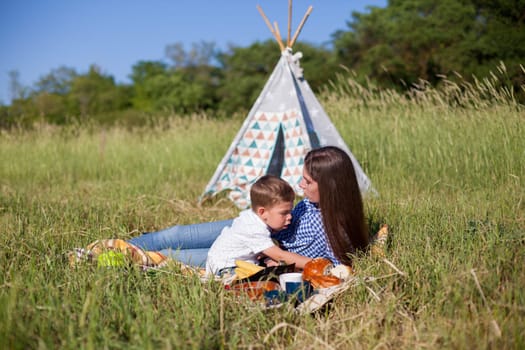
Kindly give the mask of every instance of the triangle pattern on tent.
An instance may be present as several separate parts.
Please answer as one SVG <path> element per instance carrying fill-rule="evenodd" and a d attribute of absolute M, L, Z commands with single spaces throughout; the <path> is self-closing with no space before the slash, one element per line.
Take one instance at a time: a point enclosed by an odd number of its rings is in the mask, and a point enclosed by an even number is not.
<path fill-rule="evenodd" d="M 275 148 L 275 144 L 269 142 L 274 140 L 279 128 L 282 128 L 285 136 L 285 157 L 281 177 L 292 185 L 295 191 L 300 193 L 299 183 L 302 176 L 303 159 L 307 152 L 305 137 L 299 121 L 298 111 L 292 110 L 285 113 L 274 113 L 271 117 L 267 118 L 268 113 L 260 113 L 255 116 L 253 121 L 243 135 L 242 142 L 239 142 L 232 154 L 222 175 L 213 188 L 217 192 L 227 189 L 238 193 L 230 194 L 230 199 L 234 198 L 236 203 L 249 203 L 247 193 L 240 193 L 247 189 L 261 176 L 265 174 L 269 164 L 270 155 Z M 253 128 L 269 130 L 267 133 L 257 132 Z"/>

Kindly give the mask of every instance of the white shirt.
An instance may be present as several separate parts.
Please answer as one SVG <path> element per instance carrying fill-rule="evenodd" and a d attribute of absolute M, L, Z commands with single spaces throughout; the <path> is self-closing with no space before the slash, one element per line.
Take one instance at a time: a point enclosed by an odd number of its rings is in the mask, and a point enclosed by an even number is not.
<path fill-rule="evenodd" d="M 208 253 L 206 264 L 206 274 L 214 274 L 223 268 L 234 267 L 236 259 L 257 263 L 257 258 L 258 254 L 274 245 L 270 235 L 270 231 L 267 225 L 250 209 L 242 211 L 239 215 L 233 222 L 231 227 L 225 227 L 212 245 Z"/>

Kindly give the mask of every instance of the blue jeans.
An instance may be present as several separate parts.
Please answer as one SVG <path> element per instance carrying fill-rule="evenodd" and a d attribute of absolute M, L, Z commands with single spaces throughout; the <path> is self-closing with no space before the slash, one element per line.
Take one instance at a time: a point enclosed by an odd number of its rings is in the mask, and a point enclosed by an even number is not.
<path fill-rule="evenodd" d="M 129 243 L 133 244 L 143 249 L 151 251 L 158 251 L 167 256 L 171 257 L 188 265 L 204 267 L 209 249 L 224 227 L 231 226 L 233 219 L 189 225 L 178 225 L 167 228 L 160 231 L 145 233 L 129 240 Z"/>

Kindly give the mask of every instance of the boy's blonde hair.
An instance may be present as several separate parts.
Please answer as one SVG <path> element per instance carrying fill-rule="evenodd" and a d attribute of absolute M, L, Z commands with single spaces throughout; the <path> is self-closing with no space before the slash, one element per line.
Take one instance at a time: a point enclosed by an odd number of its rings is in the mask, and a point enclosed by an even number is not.
<path fill-rule="evenodd" d="M 270 208 L 277 204 L 285 202 L 293 202 L 295 198 L 295 193 L 293 189 L 285 180 L 273 175 L 264 175 L 253 184 L 250 191 L 250 197 L 252 210 L 261 207 Z"/>

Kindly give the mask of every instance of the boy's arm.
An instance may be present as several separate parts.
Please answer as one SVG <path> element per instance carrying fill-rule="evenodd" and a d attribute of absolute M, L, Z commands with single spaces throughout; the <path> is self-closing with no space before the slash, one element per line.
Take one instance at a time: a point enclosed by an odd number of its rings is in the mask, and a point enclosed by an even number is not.
<path fill-rule="evenodd" d="M 283 261 L 287 263 L 287 264 L 291 264 L 295 263 L 296 268 L 304 268 L 304 265 L 312 259 L 308 257 L 297 254 L 292 252 L 286 251 L 275 245 L 271 247 L 266 249 L 262 253 L 272 259 L 276 261 Z"/>

